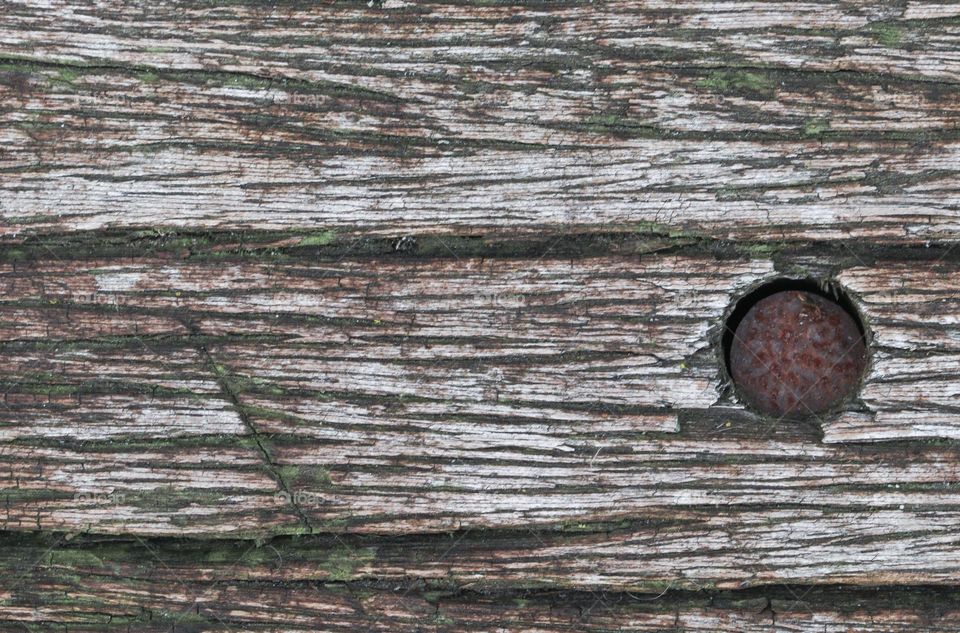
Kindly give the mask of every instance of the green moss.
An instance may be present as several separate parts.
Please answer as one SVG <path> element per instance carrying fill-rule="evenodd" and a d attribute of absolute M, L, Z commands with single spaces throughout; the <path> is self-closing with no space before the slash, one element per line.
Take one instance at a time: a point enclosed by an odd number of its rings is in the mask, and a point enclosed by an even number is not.
<path fill-rule="evenodd" d="M 174 250 L 200 248 L 205 248 L 211 246 L 211 241 L 208 235 L 167 236 L 163 235 L 156 236 L 161 238 L 162 247 L 167 250 Z"/>
<path fill-rule="evenodd" d="M 646 221 L 642 221 L 630 225 L 628 228 L 635 233 L 658 235 L 665 236 L 669 238 L 690 238 L 695 239 L 698 237 L 695 233 L 659 223 Z"/>
<path fill-rule="evenodd" d="M 314 426 L 316 423 L 281 410 L 257 405 L 241 404 L 240 408 L 251 417 L 273 420 L 282 420 L 296 426 Z"/>
<path fill-rule="evenodd" d="M 331 230 L 325 230 L 305 237 L 299 241 L 298 246 L 325 246 L 334 242 L 336 237 L 335 231 Z"/>
<path fill-rule="evenodd" d="M 488 82 L 470 79 L 462 79 L 457 84 L 462 93 L 468 95 L 472 95 L 490 93 L 496 91 L 497 86 Z"/>
<path fill-rule="evenodd" d="M 46 565 L 55 566 L 61 566 L 73 569 L 80 568 L 103 568 L 104 564 L 103 560 L 89 551 L 65 548 L 66 549 L 56 549 L 50 552 L 45 562 Z"/>
<path fill-rule="evenodd" d="M 153 397 L 175 397 L 182 396 L 203 398 L 189 389 L 171 388 L 162 385 L 146 383 L 130 383 L 117 380 L 89 380 L 72 383 L 62 383 L 63 375 L 41 372 L 36 374 L 18 375 L 13 381 L 9 375 L 6 380 L 0 382 L 0 387 L 12 392 L 51 396 L 70 396 L 80 394 L 141 394 Z M 53 298 L 38 302 L 17 302 L 12 305 L 37 306 L 45 307 L 60 305 L 60 299 Z"/>
<path fill-rule="evenodd" d="M 456 595 L 456 591 L 442 590 L 427 590 L 420 594 L 423 599 L 433 604 L 438 603 L 441 599 Z"/>
<path fill-rule="evenodd" d="M 821 119 L 810 119 L 805 122 L 803 130 L 803 135 L 807 137 L 813 137 L 822 135 L 829 130 L 830 126 L 829 120 Z"/>
<path fill-rule="evenodd" d="M 59 70 L 55 79 L 57 81 L 68 84 L 72 84 L 76 79 L 78 75 L 76 71 L 70 68 L 63 68 Z"/>
<path fill-rule="evenodd" d="M 9 218 L 8 220 L 11 224 L 20 225 L 27 225 L 49 223 L 51 219 L 49 215 L 32 215 L 28 216 L 14 216 Z"/>
<path fill-rule="evenodd" d="M 437 613 L 433 619 L 433 623 L 438 626 L 442 626 L 447 627 L 456 624 L 456 621 L 452 618 L 441 613 Z"/>
<path fill-rule="evenodd" d="M 286 393 L 282 388 L 266 380 L 255 377 L 243 376 L 232 374 L 229 368 L 224 365 L 217 363 L 213 363 L 213 368 L 218 378 L 228 387 L 230 391 L 236 394 L 247 393 L 252 392 L 276 396 L 280 396 Z"/>
<path fill-rule="evenodd" d="M 241 556 L 235 560 L 232 564 L 242 565 L 250 567 L 256 567 L 265 565 L 277 560 L 278 556 L 276 552 L 266 547 L 258 547 L 245 550 Z"/>
<path fill-rule="evenodd" d="M 619 124 L 623 120 L 620 116 L 613 114 L 608 114 L 604 115 L 594 115 L 589 117 L 586 121 L 586 125 L 614 126 Z"/>
<path fill-rule="evenodd" d="M 809 268 L 801 264 L 789 263 L 785 263 L 782 267 L 778 267 L 778 271 L 785 276 L 797 278 L 812 278 L 816 275 Z"/>
<path fill-rule="evenodd" d="M 707 77 L 696 82 L 697 86 L 704 89 L 725 94 L 735 94 L 739 93 L 760 94 L 770 96 L 775 92 L 776 84 L 774 77 L 763 72 L 739 71 L 721 71 L 713 72 Z"/>
<path fill-rule="evenodd" d="M 903 30 L 897 25 L 885 22 L 875 22 L 867 25 L 867 31 L 877 42 L 886 47 L 891 48 L 897 48 L 901 44 L 903 37 Z"/>
<path fill-rule="evenodd" d="M 748 244 L 739 244 L 735 245 L 737 251 L 752 258 L 768 258 L 780 251 L 780 245 L 772 243 L 750 243 Z"/>
<path fill-rule="evenodd" d="M 137 79 L 144 83 L 150 84 L 155 83 L 159 80 L 159 76 L 155 73 L 151 71 L 146 71 L 136 74 Z"/>
<path fill-rule="evenodd" d="M 226 75 L 222 85 L 245 88 L 255 90 L 268 90 L 276 81 L 251 75 L 239 74 L 232 74 Z"/>
<path fill-rule="evenodd" d="M 23 72 L 28 69 L 33 67 L 26 64 L 8 63 L 0 63 L 0 72 Z"/>
<path fill-rule="evenodd" d="M 371 548 L 364 548 L 356 549 L 343 546 L 330 551 L 325 562 L 322 563 L 321 568 L 328 573 L 329 579 L 333 581 L 344 582 L 357 579 L 359 569 L 363 566 L 371 563 L 375 557 L 375 551 Z"/>
<path fill-rule="evenodd" d="M 601 114 L 588 117 L 583 123 L 588 131 L 601 132 L 607 132 L 619 130 L 633 133 L 642 132 L 649 132 L 651 136 L 655 136 L 656 132 L 655 128 L 649 124 L 639 120 L 633 119 L 617 114 Z"/>
<path fill-rule="evenodd" d="M 238 394 L 251 392 L 275 396 L 281 396 L 285 394 L 285 390 L 281 387 L 261 378 L 244 376 L 230 375 L 225 374 L 218 374 L 229 384 L 231 391 Z"/>
<path fill-rule="evenodd" d="M 217 548 L 207 551 L 203 561 L 213 564 L 232 563 L 235 559 L 232 550 Z"/>
<path fill-rule="evenodd" d="M 295 465 L 286 465 L 282 466 L 276 466 L 275 471 L 282 480 L 284 482 L 288 482 L 298 478 L 300 471 L 300 467 Z"/>
<path fill-rule="evenodd" d="M 322 487 L 326 487 L 332 485 L 332 481 L 330 472 L 328 469 L 318 466 L 311 466 L 303 469 L 304 479 Z"/>

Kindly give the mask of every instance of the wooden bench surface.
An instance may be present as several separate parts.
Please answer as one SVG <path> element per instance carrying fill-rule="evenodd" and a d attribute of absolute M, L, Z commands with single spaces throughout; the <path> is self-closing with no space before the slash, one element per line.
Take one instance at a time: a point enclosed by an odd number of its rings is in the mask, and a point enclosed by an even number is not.
<path fill-rule="evenodd" d="M 0 319 L 0 631 L 597 631 L 821 632 L 960 631 L 960 66 L 960 4 L 949 2 L 412 2 L 98 2 L 11 0 L 0 3 Z M 858 395 L 839 412 L 799 421 L 753 414 L 736 396 L 722 367 L 724 321 L 739 298 L 775 278 L 825 280 L 846 290 L 868 330 L 869 364 Z"/>

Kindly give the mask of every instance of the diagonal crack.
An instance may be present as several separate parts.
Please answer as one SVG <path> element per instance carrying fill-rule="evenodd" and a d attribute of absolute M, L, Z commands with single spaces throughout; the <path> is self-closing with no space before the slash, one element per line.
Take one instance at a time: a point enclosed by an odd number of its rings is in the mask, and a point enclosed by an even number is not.
<path fill-rule="evenodd" d="M 288 499 L 291 506 L 298 516 L 300 521 L 309 533 L 313 533 L 314 529 L 305 512 L 295 501 L 295 497 L 263 443 L 260 434 L 240 400 L 236 391 L 233 387 L 226 370 L 216 362 L 205 345 L 201 344 L 197 349 L 208 365 L 215 377 L 223 396 L 229 400 L 253 438 L 268 470 Z"/>

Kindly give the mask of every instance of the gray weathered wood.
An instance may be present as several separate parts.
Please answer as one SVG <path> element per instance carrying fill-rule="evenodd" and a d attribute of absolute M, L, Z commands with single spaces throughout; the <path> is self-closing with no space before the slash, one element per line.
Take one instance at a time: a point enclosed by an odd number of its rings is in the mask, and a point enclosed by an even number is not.
<path fill-rule="evenodd" d="M 151 7 L 132 0 L 105 4 L 5 2 L 0 57 L 5 58 L 0 115 L 0 216 L 6 237 L 111 228 L 172 230 L 229 229 L 319 230 L 346 241 L 360 235 L 537 233 L 542 230 L 680 232 L 699 237 L 788 240 L 956 241 L 960 152 L 956 134 L 960 112 L 960 20 L 954 3 L 697 3 L 619 2 L 524 5 L 407 3 L 260 6 L 240 3 L 215 8 L 182 1 Z"/>
<path fill-rule="evenodd" d="M 579 2 L 537 3 L 379 2 L 210 4 L 15 0 L 0 2 L 0 430 L 0 629 L 58 631 L 606 631 L 950 631 L 958 628 L 960 412 L 958 408 L 960 153 L 960 8 L 953 2 Z M 732 302 L 756 285 L 779 276 L 829 278 L 848 289 L 870 332 L 870 365 L 858 397 L 838 411 L 804 422 L 770 420 L 745 411 L 724 380 L 719 351 L 723 319 Z"/>
<path fill-rule="evenodd" d="M 312 262 L 50 260 L 10 265 L 0 279 L 11 324 L 3 354 L 7 366 L 5 486 L 10 488 L 3 524 L 7 530 L 48 529 L 113 534 L 214 536 L 319 532 L 388 533 L 536 529 L 624 523 L 622 535 L 527 542 L 523 555 L 508 538 L 496 560 L 529 559 L 521 566 L 489 561 L 489 547 L 475 560 L 444 561 L 439 573 L 521 583 L 525 577 L 572 587 L 739 586 L 769 583 L 949 583 L 960 568 L 953 509 L 960 465 L 954 445 L 901 443 L 904 439 L 955 438 L 957 425 L 951 397 L 955 359 L 955 264 L 934 260 L 927 266 L 848 260 L 836 277 L 850 288 L 872 332 L 874 357 L 860 400 L 820 421 L 830 444 L 821 444 L 818 424 L 755 418 L 725 390 L 716 349 L 725 312 L 735 299 L 786 265 L 765 258 L 716 260 L 705 256 L 648 255 L 576 259 L 390 258 Z M 434 575 L 439 571 L 408 561 L 368 570 L 374 577 Z M 795 257 L 789 266 L 795 275 L 807 257 Z M 858 442 L 900 439 L 867 449 Z"/>

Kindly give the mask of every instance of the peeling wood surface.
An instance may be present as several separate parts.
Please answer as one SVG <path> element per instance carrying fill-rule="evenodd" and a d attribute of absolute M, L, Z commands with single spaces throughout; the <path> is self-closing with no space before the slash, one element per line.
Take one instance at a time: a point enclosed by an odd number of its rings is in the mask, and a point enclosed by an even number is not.
<path fill-rule="evenodd" d="M 94 229 L 205 230 L 261 229 L 335 232 L 341 238 L 418 234 L 471 235 L 544 231 L 658 230 L 721 239 L 796 240 L 955 241 L 960 212 L 958 181 L 960 98 L 960 19 L 955 3 L 751 3 L 569 2 L 527 5 L 390 2 L 371 7 L 361 3 L 208 6 L 176 1 L 148 8 L 140 2 L 79 3 L 6 1 L 0 33 L 0 169 L 0 232 L 8 238 Z"/>
<path fill-rule="evenodd" d="M 0 629 L 38 631 L 802 631 L 958 631 L 960 436 L 960 248 L 960 9 L 952 2 L 419 3 L 402 1 L 207 5 L 187 0 L 163 4 L 0 1 L 0 470 Z M 829 279 L 847 289 L 869 332 L 870 365 L 857 398 L 813 421 L 772 420 L 746 411 L 726 381 L 718 349 L 725 317 L 735 301 L 764 281 L 782 277 Z"/>
<path fill-rule="evenodd" d="M 540 632 L 544 631 L 627 632 L 688 631 L 735 633 L 772 633 L 776 631 L 882 633 L 909 631 L 948 633 L 960 630 L 960 605 L 950 592 L 910 587 L 887 591 L 825 590 L 785 586 L 760 592 L 721 592 L 709 598 L 693 593 L 654 597 L 628 593 L 549 592 L 522 590 L 507 593 L 454 595 L 442 588 L 424 593 L 409 585 L 348 585 L 337 582 L 276 583 L 250 579 L 252 569 L 268 566 L 274 576 L 289 577 L 276 571 L 286 551 L 282 543 L 264 556 L 242 549 L 212 548 L 214 555 L 227 558 L 217 565 L 184 561 L 183 555 L 210 556 L 211 550 L 177 552 L 159 545 L 149 550 L 135 543 L 101 549 L 100 557 L 84 556 L 69 546 L 48 555 L 31 548 L 19 548 L 14 552 L 26 558 L 40 556 L 40 562 L 24 577 L 34 591 L 17 606 L 0 610 L 0 625 L 38 631 L 232 631 L 399 631 Z M 348 569 L 354 562 L 340 548 L 334 566 Z M 89 573 L 97 582 L 88 582 L 76 572 Z M 2 569 L 10 569 L 9 549 Z"/>
<path fill-rule="evenodd" d="M 307 258 L 263 263 L 233 258 L 204 261 L 158 259 L 23 261 L 0 270 L 4 321 L 13 324 L 2 349 L 6 371 L 3 437 L 4 528 L 150 536 L 269 536 L 313 532 L 396 534 L 584 527 L 590 536 L 542 537 L 518 547 L 509 537 L 494 549 L 488 536 L 474 561 L 464 552 L 436 569 L 411 559 L 362 571 L 375 578 L 440 577 L 522 583 L 525 578 L 567 587 L 740 586 L 773 583 L 950 584 L 960 566 L 954 517 L 960 468 L 956 446 L 928 440 L 956 439 L 956 262 L 839 262 L 836 276 L 853 294 L 871 332 L 873 359 L 859 399 L 813 423 L 761 419 L 745 411 L 724 385 L 716 350 L 724 313 L 733 301 L 761 282 L 785 273 L 777 259 L 648 254 L 637 257 L 412 259 L 400 256 L 319 262 Z M 793 273 L 799 266 L 825 258 L 790 257 Z M 592 534 L 598 525 L 617 525 L 618 534 Z"/>

